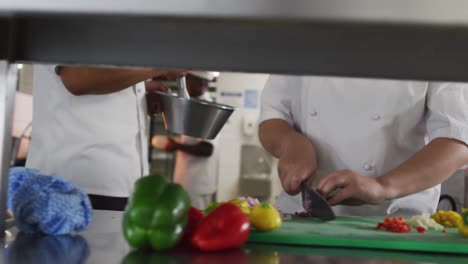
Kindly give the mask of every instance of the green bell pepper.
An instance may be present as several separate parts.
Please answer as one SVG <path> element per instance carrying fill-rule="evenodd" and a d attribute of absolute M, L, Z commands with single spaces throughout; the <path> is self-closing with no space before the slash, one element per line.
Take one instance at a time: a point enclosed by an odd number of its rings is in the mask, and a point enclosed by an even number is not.
<path fill-rule="evenodd" d="M 156 175 L 144 176 L 135 182 L 134 191 L 130 199 L 124 214 L 123 223 L 123 227 L 124 237 L 131 246 L 135 248 L 152 248 L 156 250 L 162 250 L 169 249 L 175 246 L 181 238 L 188 219 L 188 211 L 190 207 L 190 198 L 184 189 L 178 184 L 169 182 L 166 178 Z"/>

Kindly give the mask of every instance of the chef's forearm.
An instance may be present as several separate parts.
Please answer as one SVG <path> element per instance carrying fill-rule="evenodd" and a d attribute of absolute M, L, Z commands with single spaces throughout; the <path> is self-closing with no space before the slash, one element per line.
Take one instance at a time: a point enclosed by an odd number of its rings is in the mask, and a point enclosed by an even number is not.
<path fill-rule="evenodd" d="M 145 80 L 158 76 L 158 71 L 150 69 L 129 69 L 109 68 L 87 67 L 72 67 L 64 66 L 59 68 L 60 69 L 58 73 L 61 78 L 64 85 L 72 94 L 76 95 L 99 94 L 107 94 L 117 92 L 127 88 Z"/>
<path fill-rule="evenodd" d="M 293 145 L 292 142 L 296 143 L 302 143 L 303 146 L 309 145 L 313 149 L 312 143 L 303 135 L 299 133 L 285 121 L 280 119 L 273 119 L 262 122 L 259 126 L 259 139 L 263 147 L 275 157 L 280 159 L 282 155 L 287 149 L 289 145 Z"/>
<path fill-rule="evenodd" d="M 412 157 L 401 165 L 382 176 L 377 179 L 383 186 L 385 191 L 385 198 L 392 199 L 403 197 L 432 187 L 445 181 L 458 169 L 468 163 L 468 146 L 462 142 L 457 140 L 446 138 L 438 138 L 433 140 L 419 151 Z"/>

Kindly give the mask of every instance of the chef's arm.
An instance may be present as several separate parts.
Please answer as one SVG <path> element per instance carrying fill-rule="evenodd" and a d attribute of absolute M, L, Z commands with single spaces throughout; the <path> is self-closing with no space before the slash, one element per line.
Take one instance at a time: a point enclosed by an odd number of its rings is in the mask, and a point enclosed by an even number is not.
<path fill-rule="evenodd" d="M 117 92 L 127 88 L 145 80 L 175 73 L 171 71 L 148 69 L 132 69 L 110 68 L 88 67 L 57 66 L 56 73 L 60 76 L 63 83 L 67 90 L 74 95 L 107 94 Z"/>
<path fill-rule="evenodd" d="M 455 139 L 445 138 L 436 138 L 424 147 L 408 160 L 396 168 L 390 171 L 376 180 L 384 187 L 385 199 L 393 199 L 409 195 L 432 187 L 445 181 L 456 171 L 468 163 L 468 146 L 464 143 Z"/>
<path fill-rule="evenodd" d="M 291 126 L 285 121 L 281 119 L 272 119 L 262 122 L 259 126 L 259 139 L 263 147 L 275 157 L 280 158 L 286 150 L 288 146 L 292 142 L 307 145 L 311 145 L 311 142 L 303 135 L 299 133 Z"/>
<path fill-rule="evenodd" d="M 195 156 L 204 157 L 208 157 L 212 155 L 214 147 L 210 142 L 205 141 L 201 141 L 194 145 L 184 144 L 179 143 L 173 140 L 171 140 L 169 145 L 167 149 L 169 151 L 173 151 L 178 150 Z"/>
<path fill-rule="evenodd" d="M 300 192 L 302 183 L 311 186 L 315 179 L 317 166 L 317 162 L 315 150 L 311 141 L 305 136 L 299 133 L 287 122 L 281 119 L 270 119 L 259 124 L 259 137 L 260 141 L 266 150 L 279 159 L 278 166 L 278 175 L 281 181 L 284 191 L 291 195 L 294 195 Z"/>

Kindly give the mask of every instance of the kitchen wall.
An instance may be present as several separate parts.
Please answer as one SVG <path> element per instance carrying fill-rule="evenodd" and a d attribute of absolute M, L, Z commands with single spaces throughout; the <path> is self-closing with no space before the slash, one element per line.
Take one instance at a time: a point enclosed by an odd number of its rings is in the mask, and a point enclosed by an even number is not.
<path fill-rule="evenodd" d="M 218 79 L 217 86 L 217 93 L 216 98 L 219 103 L 223 103 L 235 106 L 238 108 L 233 114 L 219 135 L 219 171 L 217 201 L 228 200 L 239 196 L 239 185 L 241 166 L 241 151 L 242 145 L 260 145 L 257 135 L 257 125 L 259 114 L 260 94 L 269 75 L 263 74 L 231 73 L 221 73 Z M 276 170 L 276 165 L 272 163 L 273 171 L 272 179 L 274 180 L 273 189 L 277 190 L 279 182 L 277 181 Z M 254 126 L 247 128 L 247 132 L 244 132 L 244 124 L 246 120 Z"/>

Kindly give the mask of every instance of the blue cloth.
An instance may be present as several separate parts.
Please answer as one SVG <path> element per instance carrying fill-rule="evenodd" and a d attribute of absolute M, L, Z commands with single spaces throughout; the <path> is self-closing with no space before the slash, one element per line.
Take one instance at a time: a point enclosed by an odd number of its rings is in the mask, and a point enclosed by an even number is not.
<path fill-rule="evenodd" d="M 23 232 L 28 234 L 37 233 L 41 233 L 53 235 L 60 235 L 69 234 L 74 231 L 82 231 L 89 225 L 92 219 L 92 208 L 88 196 L 77 187 L 57 176 L 49 176 L 41 175 L 38 170 L 29 169 L 21 167 L 15 167 L 10 169 L 9 174 L 9 182 L 7 206 L 14 214 L 17 227 Z"/>

